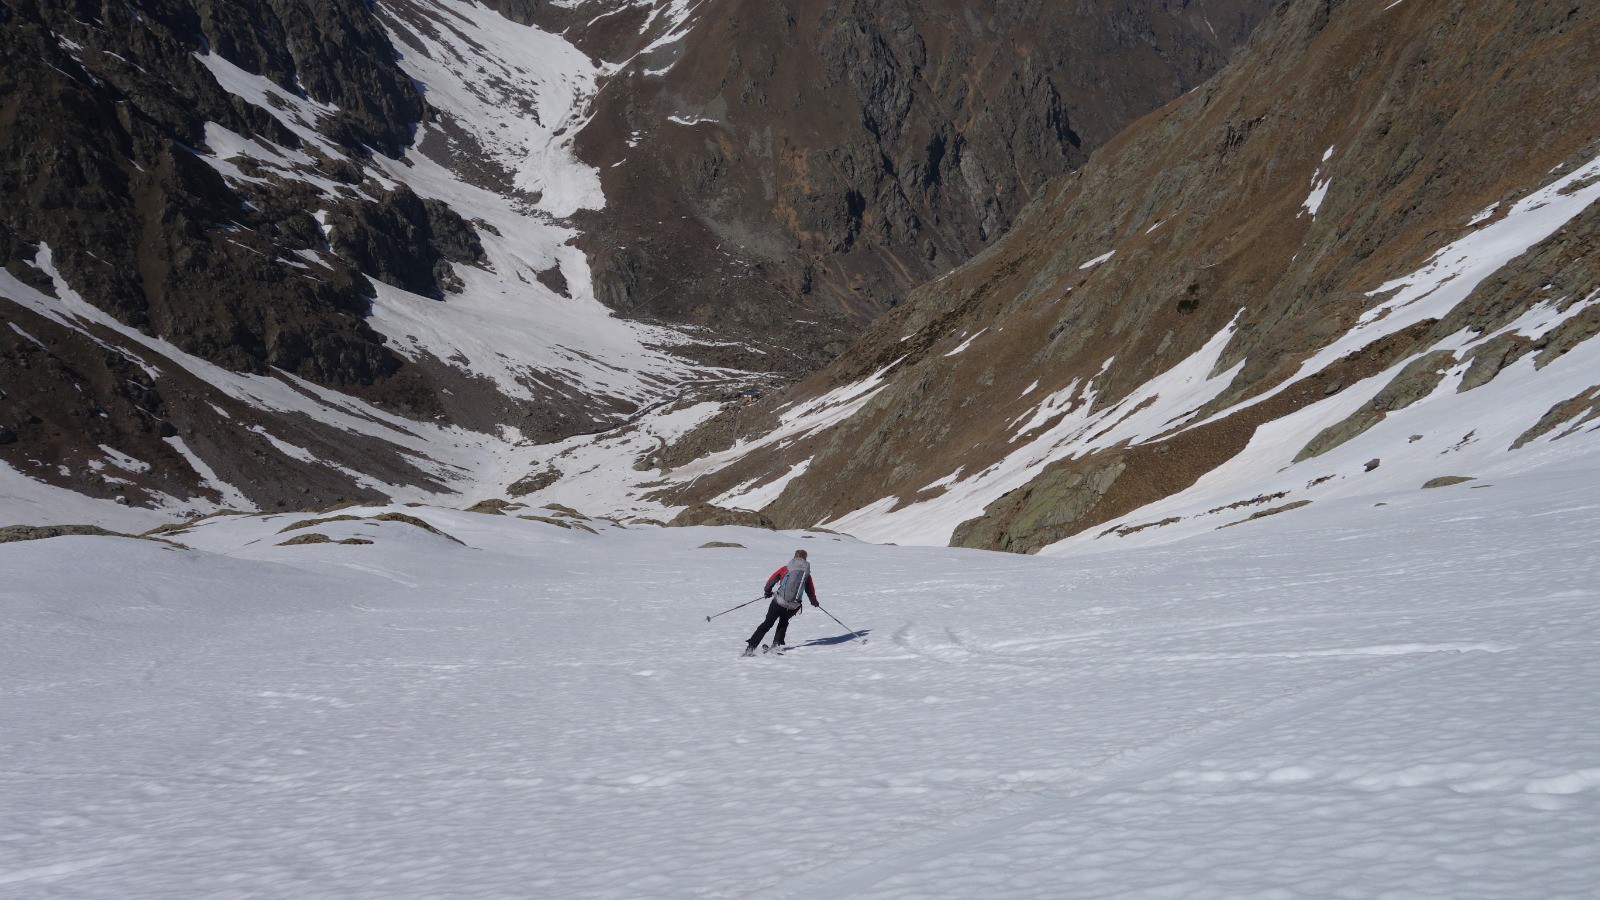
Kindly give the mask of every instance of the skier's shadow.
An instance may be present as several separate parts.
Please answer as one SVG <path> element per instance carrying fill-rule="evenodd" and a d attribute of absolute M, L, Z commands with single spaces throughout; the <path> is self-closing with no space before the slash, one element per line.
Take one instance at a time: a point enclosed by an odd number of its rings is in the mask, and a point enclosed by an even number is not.
<path fill-rule="evenodd" d="M 858 637 L 864 638 L 870 633 L 870 629 L 850 632 L 845 634 L 831 637 L 813 639 L 799 646 L 805 647 L 838 645 L 852 640 Z"/>

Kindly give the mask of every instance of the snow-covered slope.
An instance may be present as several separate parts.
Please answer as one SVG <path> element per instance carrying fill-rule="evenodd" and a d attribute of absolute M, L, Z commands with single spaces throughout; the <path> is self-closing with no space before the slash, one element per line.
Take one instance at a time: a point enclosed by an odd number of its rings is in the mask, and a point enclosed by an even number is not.
<path fill-rule="evenodd" d="M 1600 526 L 1600 471 L 1592 461 L 1426 492 L 1376 487 L 1301 511 L 1164 545 L 1056 558 L 870 545 L 832 534 L 624 527 L 534 508 L 551 523 L 430 508 L 358 508 L 298 529 L 300 515 L 217 517 L 171 537 L 194 549 L 123 539 L 71 537 L 0 545 L 0 893 L 16 896 L 1052 897 L 1585 896 L 1600 877 L 1600 625 L 1593 535 Z M 707 622 L 705 617 L 749 599 L 796 546 L 809 548 L 823 605 L 854 632 L 809 609 L 790 631 L 799 648 L 781 658 L 736 659 L 761 604 Z M 281 545 L 314 532 L 330 543 Z"/>
<path fill-rule="evenodd" d="M 603 208 L 605 200 L 596 171 L 573 156 L 571 132 L 581 126 L 603 69 L 566 40 L 532 26 L 519 25 L 484 7 L 455 0 L 416 0 L 378 8 L 396 46 L 405 47 L 399 65 L 422 85 L 441 114 L 421 127 L 414 150 L 398 160 L 374 158 L 385 174 L 425 196 L 441 200 L 477 226 L 489 257 L 486 269 L 461 269 L 466 288 L 446 312 L 424 297 L 380 287 L 373 324 L 407 353 L 447 360 L 475 378 L 487 378 L 506 396 L 534 401 L 553 391 L 602 409 L 610 403 L 627 412 L 664 397 L 696 369 L 668 351 L 691 340 L 678 332 L 619 319 L 594 298 L 588 264 L 573 244 L 578 232 L 565 222 L 579 210 Z M 470 166 L 496 167 L 509 185 L 472 184 Z M 554 268 L 566 289 L 558 292 L 538 277 Z M 469 164 L 451 166 L 464 151 Z"/>

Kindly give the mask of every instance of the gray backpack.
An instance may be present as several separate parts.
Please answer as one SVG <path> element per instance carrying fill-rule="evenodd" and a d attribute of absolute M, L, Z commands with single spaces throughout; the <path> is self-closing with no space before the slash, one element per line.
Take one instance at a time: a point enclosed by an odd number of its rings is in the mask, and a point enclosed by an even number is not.
<path fill-rule="evenodd" d="M 800 609 L 803 589 L 810 572 L 809 563 L 806 559 L 795 557 L 787 564 L 787 571 L 777 588 L 775 596 L 776 602 L 788 609 Z"/>

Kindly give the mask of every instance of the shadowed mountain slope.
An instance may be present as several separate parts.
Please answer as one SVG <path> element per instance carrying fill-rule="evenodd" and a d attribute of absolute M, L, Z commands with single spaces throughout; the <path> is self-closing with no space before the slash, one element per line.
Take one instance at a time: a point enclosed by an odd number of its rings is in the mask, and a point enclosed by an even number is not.
<path fill-rule="evenodd" d="M 1020 209 L 1051 180 L 1083 164 L 1091 152 L 1136 118 L 1197 84 L 1220 66 L 1271 6 L 1258 0 L 1060 4 L 813 0 L 780 4 L 764 0 L 718 0 L 693 7 L 679 31 L 654 38 L 607 82 L 578 141 L 578 152 L 600 169 L 608 204 L 580 216 L 598 297 L 620 312 L 716 327 L 803 357 L 803 369 L 837 354 L 848 337 L 915 286 L 972 257 L 1006 230 Z"/>

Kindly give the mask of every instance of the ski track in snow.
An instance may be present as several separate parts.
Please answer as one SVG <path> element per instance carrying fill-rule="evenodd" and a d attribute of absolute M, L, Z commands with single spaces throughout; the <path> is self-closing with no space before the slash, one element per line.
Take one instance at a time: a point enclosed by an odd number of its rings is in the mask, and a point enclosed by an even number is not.
<path fill-rule="evenodd" d="M 1448 654 L 1377 675 L 1352 680 L 1203 736 L 1096 782 L 1073 794 L 988 822 L 963 828 L 930 844 L 868 864 L 847 875 L 804 888 L 787 896 L 822 898 L 860 896 L 888 879 L 913 871 L 925 873 L 927 867 L 957 853 L 969 854 L 980 846 L 1033 825 L 1070 814 L 1078 806 L 1115 792 L 1133 790 L 1141 783 L 1173 775 L 1186 765 L 1203 761 L 1211 754 L 1273 731 L 1367 693 L 1482 653 L 1506 651 L 1443 647 Z M 1538 646 L 1564 639 L 1586 637 L 1600 628 L 1591 617 L 1574 628 L 1564 629 L 1526 645 Z M 1360 651 L 1321 651 L 1302 654 L 1264 654 L 1272 656 L 1361 655 Z M 1587 769 L 1584 774 L 1564 782 L 1552 781 L 1557 786 L 1587 787 Z M 1307 780 L 1300 773 L 1281 769 L 1275 779 L 1284 782 Z M 1260 780 L 1261 775 L 1240 778 L 1245 781 Z M 1428 652 L 1425 647 L 1411 652 Z"/>
<path fill-rule="evenodd" d="M 869 545 L 836 535 L 594 525 L 599 535 L 503 516 L 401 506 L 466 544 L 370 514 L 279 533 L 308 514 L 215 517 L 174 538 L 195 549 L 108 538 L 61 538 L 0 546 L 0 894 L 31 896 L 1041 897 L 1584 896 L 1600 878 L 1600 645 L 1593 535 L 1600 522 L 1600 472 L 1566 460 L 1480 489 L 1386 492 L 1317 504 L 1297 516 L 1155 546 L 1064 559 Z M 797 545 L 811 549 L 822 603 L 868 644 L 809 608 L 790 628 L 796 650 L 780 658 L 737 659 L 760 604 L 706 623 L 705 617 L 747 600 Z M 374 543 L 276 546 L 305 532 Z M 712 539 L 744 548 L 696 549 Z"/>

